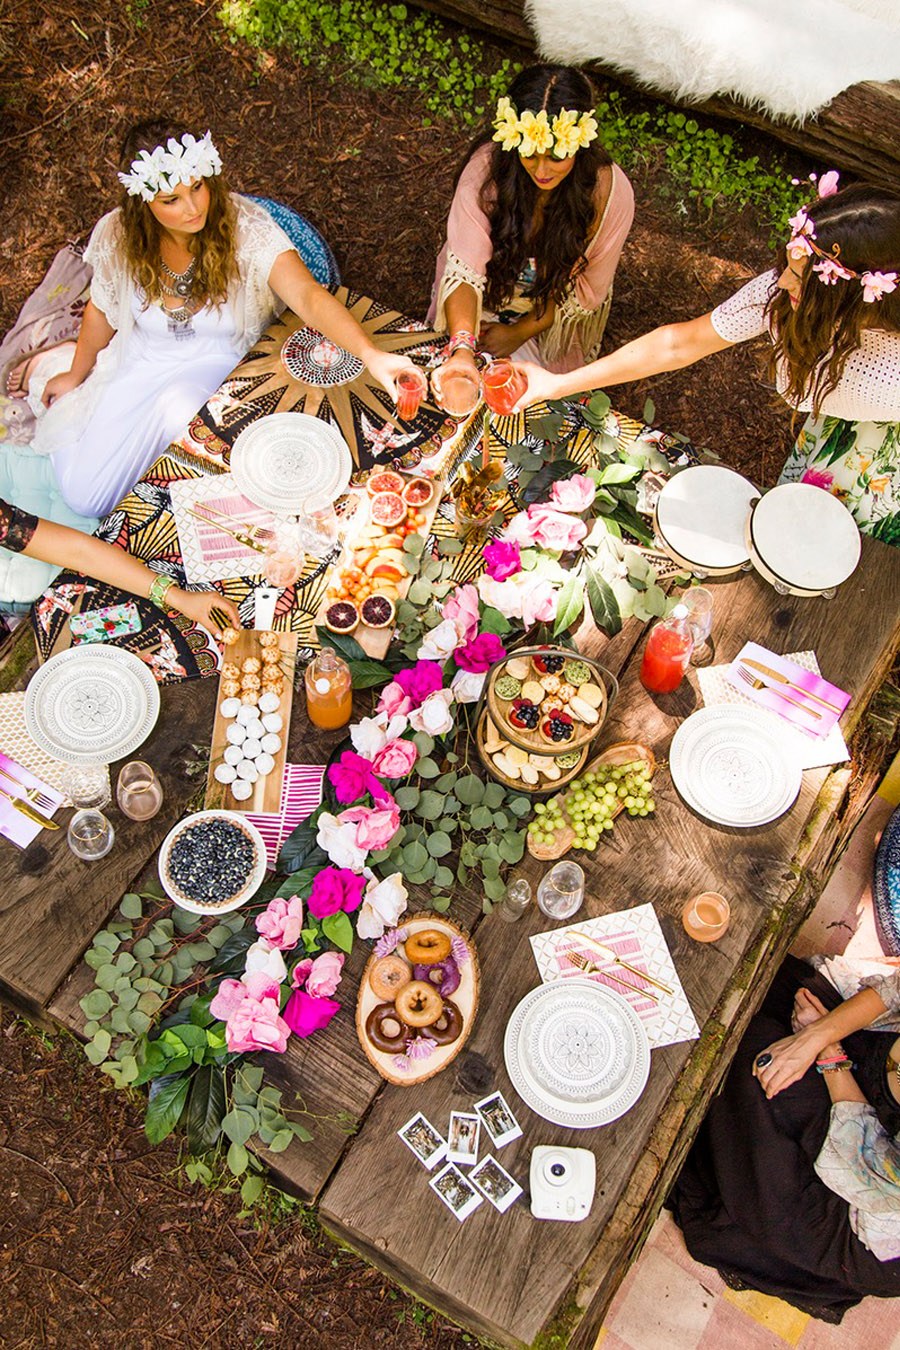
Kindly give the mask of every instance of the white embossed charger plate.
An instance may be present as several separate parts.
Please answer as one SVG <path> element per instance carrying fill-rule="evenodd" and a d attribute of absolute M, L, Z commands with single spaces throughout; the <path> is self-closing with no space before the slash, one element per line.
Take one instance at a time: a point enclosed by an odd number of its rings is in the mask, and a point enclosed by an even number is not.
<path fill-rule="evenodd" d="M 773 822 L 791 807 L 800 790 L 803 772 L 773 716 L 761 710 L 728 706 L 710 706 L 693 714 L 677 729 L 670 748 L 669 765 L 674 784 L 687 804 L 712 822 L 730 827 L 751 828 Z"/>
<path fill-rule="evenodd" d="M 240 490 L 255 504 L 281 514 L 298 514 L 309 496 L 322 494 L 334 501 L 346 490 L 352 473 L 352 459 L 349 447 L 339 431 L 326 421 L 303 413 L 274 413 L 258 420 L 241 432 L 233 446 L 230 464 L 231 472 Z"/>
<path fill-rule="evenodd" d="M 650 1067 L 650 1044 L 639 1016 L 623 998 L 596 984 L 582 979 L 568 979 L 532 990 L 514 1009 L 504 1035 L 504 1060 L 514 1088 L 530 1108 L 542 1118 L 562 1126 L 583 1129 L 605 1125 L 619 1118 L 635 1104 L 645 1087 Z"/>
<path fill-rule="evenodd" d="M 49 659 L 33 676 L 27 688 L 24 707 L 26 728 L 33 740 L 48 753 L 66 762 L 100 761 L 107 764 L 125 757 L 140 747 L 151 733 L 159 714 L 160 698 L 158 685 L 147 665 L 131 653 L 115 647 L 96 644 L 71 648 Z"/>

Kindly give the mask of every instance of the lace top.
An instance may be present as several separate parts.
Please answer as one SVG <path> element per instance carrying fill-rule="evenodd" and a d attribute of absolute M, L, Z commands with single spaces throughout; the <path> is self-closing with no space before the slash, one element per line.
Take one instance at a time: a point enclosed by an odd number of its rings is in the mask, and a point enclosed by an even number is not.
<path fill-rule="evenodd" d="M 819 414 L 852 421 L 900 421 L 900 332 L 869 328 L 862 331 L 860 347 L 849 356 L 839 383 L 822 401 Z M 771 336 L 765 305 L 774 290 L 778 273 L 773 269 L 754 278 L 712 312 L 711 321 L 718 336 L 731 343 L 738 343 L 763 335 Z M 783 371 L 779 371 L 777 382 L 779 393 L 783 394 L 787 383 Z M 812 407 L 811 398 L 804 398 L 798 406 L 798 411 L 809 412 Z"/>
<path fill-rule="evenodd" d="M 22 552 L 30 542 L 38 524 L 38 518 L 1 499 L 0 500 L 0 546 L 14 552 Z"/>

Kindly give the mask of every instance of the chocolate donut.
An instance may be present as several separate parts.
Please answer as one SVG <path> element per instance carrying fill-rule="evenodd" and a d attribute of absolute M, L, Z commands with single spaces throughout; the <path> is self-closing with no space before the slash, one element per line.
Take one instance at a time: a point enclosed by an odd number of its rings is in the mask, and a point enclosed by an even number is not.
<path fill-rule="evenodd" d="M 400 1018 L 408 1027 L 419 1028 L 429 1027 L 442 1016 L 443 1002 L 439 993 L 433 986 L 421 981 L 414 980 L 402 987 L 395 1000 L 395 1009 Z"/>
<path fill-rule="evenodd" d="M 458 966 L 453 957 L 449 956 L 445 960 L 429 964 L 417 964 L 413 970 L 413 978 L 430 984 L 437 989 L 442 998 L 446 998 L 458 989 L 461 979 L 461 974 Z"/>
<path fill-rule="evenodd" d="M 366 1036 L 377 1051 L 390 1054 L 404 1053 L 406 1049 L 406 1042 L 411 1033 L 409 1027 L 403 1023 L 394 1004 L 389 1002 L 376 1005 L 368 1015 L 365 1025 Z"/>
<path fill-rule="evenodd" d="M 444 999 L 441 1015 L 436 1022 L 428 1026 L 424 1034 L 433 1039 L 438 1046 L 445 1046 L 454 1043 L 462 1033 L 464 1025 L 464 1019 L 457 1005 L 448 999 Z"/>
<path fill-rule="evenodd" d="M 389 955 L 380 958 L 373 963 L 369 973 L 369 983 L 377 998 L 384 1001 L 393 1001 L 399 992 L 413 978 L 409 964 L 398 955 Z"/>
<path fill-rule="evenodd" d="M 450 936 L 437 929 L 424 929 L 411 935 L 405 942 L 405 951 L 408 958 L 413 964 L 426 965 L 445 960 L 450 954 L 452 949 Z"/>

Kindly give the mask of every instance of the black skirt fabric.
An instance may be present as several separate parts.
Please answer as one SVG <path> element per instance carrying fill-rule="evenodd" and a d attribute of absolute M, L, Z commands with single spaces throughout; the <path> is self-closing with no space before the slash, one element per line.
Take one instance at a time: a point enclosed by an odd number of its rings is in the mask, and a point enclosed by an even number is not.
<path fill-rule="evenodd" d="M 900 1297 L 900 1258 L 882 1263 L 856 1238 L 849 1223 L 849 1204 L 824 1186 L 813 1167 L 828 1130 L 831 1102 L 823 1078 L 812 1067 L 801 1080 L 769 1101 L 752 1075 L 753 1060 L 767 1045 L 791 1033 L 790 1019 L 795 991 L 802 985 L 812 990 L 829 1009 L 841 1001 L 833 987 L 806 964 L 789 957 L 742 1041 L 721 1094 L 714 1100 L 669 1199 L 693 1259 L 716 1267 L 730 1287 L 755 1289 L 781 1298 L 813 1316 L 835 1324 L 865 1296 Z M 900 1132 L 900 1109 L 887 1089 L 884 1058 L 895 1036 L 889 1033 L 860 1032 L 844 1040 L 845 1048 L 857 1065 L 857 1081 L 891 1135 Z"/>

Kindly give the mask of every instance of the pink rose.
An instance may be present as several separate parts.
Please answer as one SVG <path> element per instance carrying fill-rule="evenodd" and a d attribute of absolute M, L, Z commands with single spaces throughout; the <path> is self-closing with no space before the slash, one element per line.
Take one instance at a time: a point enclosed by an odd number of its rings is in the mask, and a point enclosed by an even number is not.
<path fill-rule="evenodd" d="M 296 895 L 288 899 L 274 898 L 267 907 L 256 919 L 256 928 L 259 934 L 266 939 L 271 947 L 283 950 L 293 949 L 298 943 L 303 920 L 303 901 Z"/>
<path fill-rule="evenodd" d="M 418 754 L 415 746 L 410 740 L 396 739 L 388 743 L 378 752 L 373 762 L 373 771 L 386 779 L 396 779 L 406 776 L 415 764 Z"/>
<path fill-rule="evenodd" d="M 339 1010 L 341 1005 L 338 1001 L 326 997 L 314 998 L 304 990 L 296 990 L 290 998 L 284 1010 L 284 1021 L 288 1028 L 301 1039 L 307 1037 L 316 1031 L 325 1028 Z"/>
<path fill-rule="evenodd" d="M 587 475 L 576 474 L 568 479 L 555 481 L 551 491 L 551 503 L 563 512 L 580 513 L 588 509 L 593 502 L 596 494 L 595 484 Z"/>
<path fill-rule="evenodd" d="M 496 581 L 485 573 L 479 578 L 478 587 L 482 600 L 488 605 L 496 609 L 506 618 L 521 618 L 525 592 L 533 580 L 533 574 L 520 571 L 504 581 Z"/>
<path fill-rule="evenodd" d="M 395 681 L 402 689 L 409 701 L 409 707 L 405 712 L 420 706 L 431 693 L 443 686 L 443 675 L 441 665 L 436 662 L 420 660 L 413 666 L 398 673 Z"/>
<path fill-rule="evenodd" d="M 382 790 L 382 786 L 373 774 L 371 761 L 351 751 L 344 751 L 339 760 L 328 768 L 327 775 L 334 788 L 337 799 L 341 804 L 349 804 L 370 793 L 376 797 Z"/>
<path fill-rule="evenodd" d="M 526 628 L 540 622 L 549 622 L 555 618 L 558 601 L 558 593 L 548 580 L 539 580 L 526 590 L 523 597 L 522 617 Z"/>
<path fill-rule="evenodd" d="M 839 185 L 839 172 L 833 170 L 827 172 L 819 177 L 817 187 L 817 194 L 820 199 L 833 195 L 838 191 Z"/>
<path fill-rule="evenodd" d="M 273 998 L 256 999 L 247 995 L 226 1021 L 226 1044 L 231 1053 L 245 1053 L 264 1050 L 280 1053 L 285 1051 L 290 1031 L 288 1023 L 280 1016 L 278 1001 Z"/>
<path fill-rule="evenodd" d="M 310 963 L 310 968 L 306 976 L 305 988 L 311 997 L 316 998 L 331 997 L 340 983 L 345 954 L 327 950 Z"/>
<path fill-rule="evenodd" d="M 471 672 L 459 669 L 451 682 L 451 692 L 456 703 L 461 704 L 468 704 L 476 702 L 481 695 L 487 674 Z"/>
<path fill-rule="evenodd" d="M 338 818 L 342 824 L 354 824 L 356 828 L 356 844 L 358 848 L 372 852 L 387 847 L 400 825 L 400 812 L 392 796 L 388 795 L 377 801 L 373 808 L 363 807 L 352 808 L 342 813 Z"/>
<path fill-rule="evenodd" d="M 222 980 L 215 995 L 210 1003 L 210 1012 L 215 1018 L 225 1021 L 232 1015 L 247 994 L 247 988 L 240 979 L 227 978 Z M 279 987 L 275 984 L 276 992 Z"/>
<path fill-rule="evenodd" d="M 474 673 L 485 673 L 494 663 L 505 657 L 506 651 L 497 635 L 489 633 L 481 633 L 466 645 L 455 653 L 456 664 L 463 670 Z"/>
<path fill-rule="evenodd" d="M 585 522 L 544 505 L 534 505 L 528 508 L 528 516 L 534 532 L 534 541 L 538 546 L 554 552 L 568 552 L 577 549 L 587 534 L 587 526 Z"/>
<path fill-rule="evenodd" d="M 504 542 L 527 548 L 533 546 L 535 542 L 535 526 L 528 511 L 521 511 L 511 518 L 502 533 L 501 540 Z"/>
<path fill-rule="evenodd" d="M 474 585 L 468 584 L 456 589 L 446 600 L 442 609 L 443 620 L 452 620 L 456 627 L 460 642 L 468 642 L 477 632 L 479 624 L 479 603 L 477 590 Z"/>
<path fill-rule="evenodd" d="M 327 867 L 318 872 L 313 882 L 307 905 L 310 914 L 317 918 L 323 918 L 342 910 L 350 913 L 359 907 L 365 885 L 365 878 L 345 868 Z"/>
<path fill-rule="evenodd" d="M 400 684 L 395 681 L 390 681 L 382 691 L 377 706 L 377 713 L 386 713 L 390 717 L 408 713 L 412 706 L 412 702 Z"/>
<path fill-rule="evenodd" d="M 489 576 L 498 581 L 502 581 L 522 570 L 519 544 L 500 539 L 484 546 L 482 551 Z"/>

